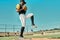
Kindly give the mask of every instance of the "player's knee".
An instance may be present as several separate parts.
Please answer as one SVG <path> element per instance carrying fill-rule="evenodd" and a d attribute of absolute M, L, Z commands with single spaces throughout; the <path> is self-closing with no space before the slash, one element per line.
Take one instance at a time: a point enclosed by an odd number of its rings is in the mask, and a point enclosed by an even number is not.
<path fill-rule="evenodd" d="M 31 13 L 30 12 L 31 16 L 35 15 L 32 13 Z"/>
<path fill-rule="evenodd" d="M 22 27 L 25 27 L 26 25 L 27 24 L 22 24 Z"/>

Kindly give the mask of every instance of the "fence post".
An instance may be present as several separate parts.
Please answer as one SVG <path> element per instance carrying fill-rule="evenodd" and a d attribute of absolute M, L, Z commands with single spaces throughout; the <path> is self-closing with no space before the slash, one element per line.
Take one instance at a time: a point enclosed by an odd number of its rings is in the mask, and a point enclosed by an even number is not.
<path fill-rule="evenodd" d="M 5 37 L 6 35 L 6 28 L 7 24 L 5 24 Z"/>

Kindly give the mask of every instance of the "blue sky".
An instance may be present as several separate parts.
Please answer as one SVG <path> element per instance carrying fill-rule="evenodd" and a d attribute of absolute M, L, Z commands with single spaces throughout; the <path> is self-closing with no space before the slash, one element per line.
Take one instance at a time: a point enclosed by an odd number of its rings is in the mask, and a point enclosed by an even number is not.
<path fill-rule="evenodd" d="M 26 0 L 27 4 L 26 4 L 28 9 L 26 15 L 29 13 L 34 13 L 35 17 L 35 23 L 38 27 L 38 30 L 47 29 L 56 28 L 60 28 L 60 0 Z M 16 24 L 21 25 L 19 18 L 19 16 L 17 12 L 16 11 L 16 4 L 20 3 L 19 2 L 19 0 L 0 0 L 0 24 L 14 24 L 18 25 Z M 28 24 L 31 23 L 30 20 L 31 19 L 27 19 L 26 24 L 26 25 L 30 25 L 32 24 Z M 37 30 L 36 28 L 35 30 Z"/>

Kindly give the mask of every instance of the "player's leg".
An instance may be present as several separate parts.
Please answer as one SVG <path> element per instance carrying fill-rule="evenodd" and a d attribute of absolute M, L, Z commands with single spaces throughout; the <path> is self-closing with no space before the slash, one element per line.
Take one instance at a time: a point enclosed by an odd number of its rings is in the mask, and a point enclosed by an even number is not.
<path fill-rule="evenodd" d="M 25 23 L 26 25 L 25 20 L 25 15 L 24 14 L 20 14 L 20 19 L 22 24 L 21 31 L 20 37 L 23 37 L 23 33 L 25 28 Z"/>
<path fill-rule="evenodd" d="M 31 20 L 32 26 L 35 27 L 36 27 L 34 23 L 34 17 L 33 13 L 31 13 L 27 15 L 26 18 L 30 18 Z"/>

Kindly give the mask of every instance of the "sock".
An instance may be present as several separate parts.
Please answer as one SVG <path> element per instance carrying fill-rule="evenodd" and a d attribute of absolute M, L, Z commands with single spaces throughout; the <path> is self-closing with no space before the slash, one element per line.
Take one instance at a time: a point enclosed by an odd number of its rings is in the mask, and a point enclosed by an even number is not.
<path fill-rule="evenodd" d="M 21 32 L 20 37 L 23 37 L 23 34 L 25 27 L 21 27 Z"/>
<path fill-rule="evenodd" d="M 34 23 L 34 16 L 32 16 L 31 19 L 32 25 L 36 25 Z"/>

